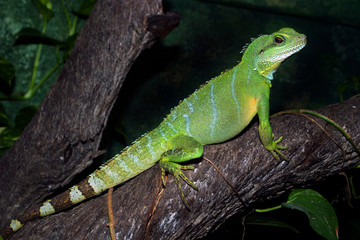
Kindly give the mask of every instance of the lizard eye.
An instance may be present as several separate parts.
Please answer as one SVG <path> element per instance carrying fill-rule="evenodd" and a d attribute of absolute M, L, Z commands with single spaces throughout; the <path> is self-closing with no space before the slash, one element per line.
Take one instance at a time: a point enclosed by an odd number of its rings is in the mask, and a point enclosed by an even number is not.
<path fill-rule="evenodd" d="M 280 44 L 284 42 L 285 41 L 282 37 L 278 36 L 277 35 L 274 39 L 274 41 L 276 44 Z"/>

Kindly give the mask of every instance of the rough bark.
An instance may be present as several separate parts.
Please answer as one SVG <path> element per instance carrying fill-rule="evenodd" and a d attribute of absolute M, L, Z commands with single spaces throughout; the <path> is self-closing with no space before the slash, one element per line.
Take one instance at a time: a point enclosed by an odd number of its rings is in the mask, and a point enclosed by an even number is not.
<path fill-rule="evenodd" d="M 139 53 L 152 42 L 152 35 L 145 30 L 145 17 L 161 12 L 160 1 L 98 1 L 98 3 L 78 38 L 75 48 L 58 81 L 51 90 L 35 117 L 13 148 L 1 159 L 0 180 L 0 197 L 0 212 L 5 214 L 1 219 L 1 225 L 20 211 L 38 203 L 56 190 L 67 184 L 74 175 L 86 167 L 96 153 L 107 118 L 124 78 L 132 63 Z M 343 148 L 343 152 L 320 128 L 306 118 L 296 115 L 281 115 L 270 120 L 276 137 L 284 136 L 283 144 L 290 147 L 285 152 L 291 161 L 277 163 L 269 153 L 263 149 L 258 137 L 256 120 L 241 136 L 222 144 L 207 146 L 204 155 L 215 163 L 237 189 L 241 200 L 210 164 L 202 159 L 194 161 L 195 171 L 186 173 L 200 189 L 196 192 L 183 183 L 184 191 L 192 210 L 187 210 L 181 201 L 172 177 L 168 177 L 167 188 L 159 196 L 159 200 L 153 213 L 153 206 L 160 188 L 160 169 L 156 166 L 116 189 L 113 196 L 117 235 L 119 239 L 195 239 L 205 235 L 235 213 L 247 214 L 257 203 L 277 197 L 290 189 L 307 186 L 359 164 L 360 160 L 348 142 L 332 127 L 322 122 L 325 128 Z M 81 204 L 67 211 L 40 219 L 27 224 L 11 239 L 110 239 L 107 227 L 106 193 Z M 360 143 L 360 95 L 342 103 L 325 107 L 319 111 L 336 121 L 350 133 L 356 143 Z"/>
<path fill-rule="evenodd" d="M 153 34 L 147 30 L 147 18 L 162 13 L 162 7 L 161 0 L 134 0 L 128 1 L 106 0 L 99 0 L 92 13 L 79 35 L 70 58 L 64 67 L 57 82 L 53 86 L 41 105 L 36 115 L 15 144 L 3 157 L 0 162 L 0 196 L 1 227 L 20 211 L 29 207 L 65 185 L 78 173 L 91 164 L 93 157 L 97 155 L 98 146 L 111 109 L 115 102 L 119 91 L 129 69 L 142 50 L 151 46 L 156 40 Z"/>

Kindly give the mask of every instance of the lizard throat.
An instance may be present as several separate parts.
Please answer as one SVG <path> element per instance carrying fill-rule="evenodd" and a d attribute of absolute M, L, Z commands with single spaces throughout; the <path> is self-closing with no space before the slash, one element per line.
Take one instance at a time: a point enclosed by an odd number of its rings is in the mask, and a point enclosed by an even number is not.
<path fill-rule="evenodd" d="M 303 42 L 298 45 L 293 46 L 292 48 L 286 49 L 286 50 L 275 55 L 268 59 L 269 62 L 280 62 L 284 60 L 294 54 L 298 52 L 305 47 L 306 43 L 306 40 L 303 41 Z"/>

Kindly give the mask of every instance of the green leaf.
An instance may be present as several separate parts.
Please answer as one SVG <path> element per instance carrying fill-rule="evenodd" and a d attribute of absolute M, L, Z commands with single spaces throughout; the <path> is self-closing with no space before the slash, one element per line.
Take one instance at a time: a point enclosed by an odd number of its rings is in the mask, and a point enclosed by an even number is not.
<path fill-rule="evenodd" d="M 54 12 L 51 10 L 52 8 L 51 2 L 48 0 L 32 0 L 34 4 L 37 8 L 46 21 L 48 21 L 54 16 Z"/>
<path fill-rule="evenodd" d="M 74 12 L 77 14 L 83 16 L 89 16 L 91 12 L 97 1 L 98 0 L 85 0 L 77 11 Z"/>
<path fill-rule="evenodd" d="M 6 85 L 10 86 L 12 85 L 12 81 L 14 78 L 15 73 L 15 69 L 13 65 L 4 58 L 1 55 L 0 58 L 0 80 L 6 84 Z"/>
<path fill-rule="evenodd" d="M 338 239 L 337 234 L 338 226 L 338 222 L 336 214 L 333 208 L 329 202 L 321 195 L 315 191 L 310 189 L 298 189 L 291 192 L 286 203 L 282 203 L 283 206 L 288 208 L 295 209 L 299 210 L 303 212 L 308 216 L 310 223 L 311 227 L 320 235 L 325 238 L 329 240 L 334 240 Z"/>
<path fill-rule="evenodd" d="M 267 226 L 285 228 L 294 231 L 295 233 L 299 233 L 299 231 L 295 228 L 283 221 L 272 218 L 267 217 L 253 216 L 251 215 L 247 217 L 245 223 L 251 225 L 258 225 Z"/>
<path fill-rule="evenodd" d="M 76 33 L 72 35 L 66 39 L 60 47 L 60 49 L 64 51 L 65 53 L 65 59 L 66 61 L 71 52 L 73 48 L 78 35 L 77 33 Z"/>
<path fill-rule="evenodd" d="M 32 118 L 35 114 L 37 110 L 37 108 L 33 106 L 29 106 L 22 108 L 17 114 L 15 120 L 15 128 L 19 129 L 22 131 L 28 124 L 31 120 Z"/>
<path fill-rule="evenodd" d="M 0 127 L 0 158 L 7 150 L 7 149 L 11 147 L 19 137 L 21 133 L 22 132 L 18 129 L 6 127 Z"/>
<path fill-rule="evenodd" d="M 18 44 L 32 44 L 34 43 L 52 45 L 56 45 L 63 46 L 65 43 L 56 39 L 50 37 L 43 33 L 37 29 L 33 28 L 23 28 L 17 33 L 16 34 L 17 37 L 16 42 Z"/>
<path fill-rule="evenodd" d="M 2 127 L 0 133 L 0 148 L 12 146 L 14 142 L 18 139 L 21 133 L 21 132 L 19 129 L 7 127 Z"/>
<path fill-rule="evenodd" d="M 48 9 L 52 10 L 52 5 L 50 0 L 40 0 L 41 3 L 45 5 Z"/>
<path fill-rule="evenodd" d="M 19 111 L 16 117 L 15 122 L 15 127 L 0 127 L 0 157 L 14 144 L 21 134 L 22 131 L 31 120 L 35 113 L 36 113 L 37 107 L 27 106 Z M 0 106 L 0 121 L 3 121 L 2 116 L 1 104 Z M 7 121 L 7 117 L 5 114 L 6 119 Z"/>

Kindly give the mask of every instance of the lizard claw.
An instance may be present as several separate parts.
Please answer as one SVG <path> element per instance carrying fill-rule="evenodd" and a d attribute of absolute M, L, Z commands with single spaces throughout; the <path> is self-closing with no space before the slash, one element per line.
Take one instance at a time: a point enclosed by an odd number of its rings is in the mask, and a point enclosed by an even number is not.
<path fill-rule="evenodd" d="M 272 146 L 268 149 L 276 160 L 279 162 L 281 162 L 281 161 L 280 157 L 286 161 L 290 161 L 289 160 L 280 150 L 284 150 L 288 148 L 288 146 L 281 146 L 277 144 L 280 142 L 281 142 L 283 137 L 281 136 L 280 138 L 273 142 Z"/>

